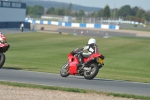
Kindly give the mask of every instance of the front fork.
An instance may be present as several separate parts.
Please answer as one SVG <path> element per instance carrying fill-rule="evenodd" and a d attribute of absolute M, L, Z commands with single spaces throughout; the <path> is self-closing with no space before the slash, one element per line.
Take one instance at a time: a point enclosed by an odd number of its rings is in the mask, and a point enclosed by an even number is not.
<path fill-rule="evenodd" d="M 69 63 L 68 62 L 62 67 L 65 69 L 68 67 Z"/>

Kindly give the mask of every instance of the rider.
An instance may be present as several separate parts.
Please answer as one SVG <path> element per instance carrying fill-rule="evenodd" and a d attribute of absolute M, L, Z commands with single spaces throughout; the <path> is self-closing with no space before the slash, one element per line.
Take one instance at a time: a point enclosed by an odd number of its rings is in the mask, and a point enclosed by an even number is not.
<path fill-rule="evenodd" d="M 6 42 L 6 38 L 2 33 L 0 30 L 0 42 Z"/>
<path fill-rule="evenodd" d="M 96 52 L 98 52 L 97 49 L 98 51 L 96 43 L 96 39 L 92 38 L 91 38 L 88 40 L 88 44 L 82 48 L 84 52 L 86 49 L 88 52 L 89 53 L 81 52 L 78 58 L 79 60 L 79 64 L 76 66 L 80 67 L 85 65 L 85 63 L 83 61 L 83 56 L 88 55 L 90 55 Z"/>

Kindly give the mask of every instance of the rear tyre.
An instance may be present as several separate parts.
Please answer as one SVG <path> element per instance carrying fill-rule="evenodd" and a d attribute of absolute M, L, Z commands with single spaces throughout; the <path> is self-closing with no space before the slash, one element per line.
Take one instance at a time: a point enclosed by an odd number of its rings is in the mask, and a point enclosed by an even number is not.
<path fill-rule="evenodd" d="M 5 62 L 5 55 L 2 53 L 0 53 L 0 67 L 1 69 L 4 64 Z"/>
<path fill-rule="evenodd" d="M 69 68 L 68 64 L 69 65 L 68 61 L 62 68 L 60 71 L 60 75 L 63 77 L 65 77 L 69 76 L 69 71 L 68 73 L 69 69 L 68 66 Z"/>
<path fill-rule="evenodd" d="M 88 80 L 90 80 L 94 78 L 98 73 L 99 72 L 99 68 L 97 64 L 98 63 L 94 63 L 90 65 L 89 68 L 91 70 L 85 71 L 84 72 L 84 78 Z"/>

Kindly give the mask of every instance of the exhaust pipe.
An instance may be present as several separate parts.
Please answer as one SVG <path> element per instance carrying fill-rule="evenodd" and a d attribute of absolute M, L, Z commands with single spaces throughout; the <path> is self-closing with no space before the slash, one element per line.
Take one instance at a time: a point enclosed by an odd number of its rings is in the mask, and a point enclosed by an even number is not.
<path fill-rule="evenodd" d="M 87 64 L 91 63 L 94 59 L 95 58 L 92 59 L 85 63 L 85 66 L 84 66 L 83 70 L 88 71 L 92 70 L 90 69 L 92 68 L 85 67 Z"/>

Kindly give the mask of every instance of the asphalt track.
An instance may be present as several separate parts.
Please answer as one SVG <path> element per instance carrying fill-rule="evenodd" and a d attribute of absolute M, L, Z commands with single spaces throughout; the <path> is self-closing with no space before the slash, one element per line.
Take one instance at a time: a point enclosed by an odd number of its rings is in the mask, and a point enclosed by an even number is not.
<path fill-rule="evenodd" d="M 146 95 L 150 96 L 150 84 L 140 83 L 131 82 L 123 81 L 108 80 L 104 79 L 100 79 L 96 78 L 92 80 L 87 80 L 83 78 L 85 77 L 77 76 L 71 76 L 64 78 L 62 77 L 58 74 L 53 74 L 47 73 L 35 72 L 19 70 L 7 69 L 2 68 L 4 69 L 0 69 L 0 80 L 3 81 L 8 81 L 24 83 L 37 84 L 51 86 L 57 86 L 66 87 L 75 88 L 86 89 L 102 91 L 109 92 L 123 93 L 127 94 L 142 95 Z"/>
<path fill-rule="evenodd" d="M 110 80 L 104 79 L 100 79 L 96 78 L 92 80 L 85 80 L 84 77 L 76 76 L 70 76 L 66 78 L 64 78 L 57 74 L 43 73 L 39 72 L 35 72 L 19 70 L 9 69 L 4 68 L 0 69 L 0 80 L 3 81 L 7 81 L 24 83 L 37 84 L 51 86 L 59 86 L 64 87 L 77 88 L 95 90 L 107 92 L 112 92 L 128 94 L 141 95 L 150 96 L 150 84 L 134 82 L 122 81 Z M 97 31 L 91 31 L 92 34 L 86 34 L 84 35 L 97 36 L 104 36 L 106 35 L 106 31 L 101 32 L 101 34 L 97 34 Z M 5 34 L 18 33 L 21 31 L 13 31 L 6 30 L 2 31 Z M 57 32 L 62 31 L 62 32 L 73 33 L 74 30 L 59 29 Z M 129 34 L 121 33 L 121 36 L 136 36 L 133 34 Z M 112 36 L 118 36 L 119 33 L 109 32 Z M 79 35 L 81 30 L 76 30 L 76 32 L 75 33 Z"/>

